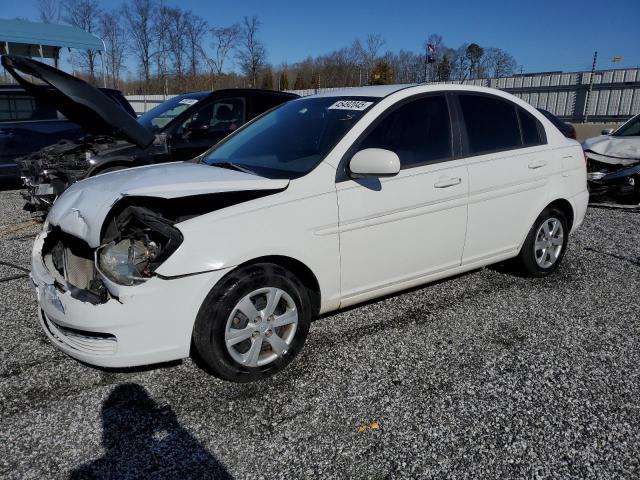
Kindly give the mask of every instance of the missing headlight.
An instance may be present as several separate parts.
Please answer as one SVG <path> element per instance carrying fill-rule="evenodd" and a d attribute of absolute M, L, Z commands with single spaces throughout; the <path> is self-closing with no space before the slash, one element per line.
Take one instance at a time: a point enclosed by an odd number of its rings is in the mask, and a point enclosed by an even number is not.
<path fill-rule="evenodd" d="M 113 219 L 105 231 L 102 245 L 96 252 L 96 264 L 101 273 L 114 282 L 124 285 L 134 285 L 145 281 L 153 275 L 155 271 L 178 247 L 182 243 L 183 238 L 179 230 L 173 226 L 173 222 L 154 212 L 144 207 L 129 206 Z"/>

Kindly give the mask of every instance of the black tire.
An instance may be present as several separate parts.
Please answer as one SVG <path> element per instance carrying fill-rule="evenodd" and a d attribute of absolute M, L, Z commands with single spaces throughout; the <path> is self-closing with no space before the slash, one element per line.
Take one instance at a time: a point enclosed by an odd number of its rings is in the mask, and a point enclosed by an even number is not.
<path fill-rule="evenodd" d="M 513 265 L 521 275 L 531 277 L 544 277 L 554 272 L 560 264 L 566 252 L 569 233 L 569 223 L 566 216 L 563 211 L 556 207 L 547 207 L 537 218 L 530 230 L 517 257 L 513 260 Z M 561 249 L 557 259 L 551 266 L 544 268 L 536 262 L 536 256 L 534 248 L 536 236 L 543 223 L 553 218 L 558 219 L 562 225 L 563 233 L 563 240 Z"/>
<path fill-rule="evenodd" d="M 310 327 L 312 312 L 308 291 L 296 276 L 278 265 L 266 263 L 244 266 L 231 273 L 212 289 L 201 306 L 196 319 L 193 334 L 194 357 L 199 365 L 209 372 L 222 379 L 243 383 L 262 379 L 275 374 L 287 366 L 303 347 Z M 298 322 L 294 337 L 286 353 L 265 365 L 251 368 L 245 366 L 233 359 L 225 344 L 224 338 L 227 321 L 237 303 L 248 294 L 263 287 L 274 287 L 284 290 L 295 302 L 298 313 Z"/>

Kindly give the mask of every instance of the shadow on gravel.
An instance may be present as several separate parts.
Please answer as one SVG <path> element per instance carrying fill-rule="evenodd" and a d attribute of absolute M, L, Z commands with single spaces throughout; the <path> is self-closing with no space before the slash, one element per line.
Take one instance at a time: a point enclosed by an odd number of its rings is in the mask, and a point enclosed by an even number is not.
<path fill-rule="evenodd" d="M 161 407 L 150 397 L 145 389 L 137 384 L 124 384 L 116 386 L 102 406 L 102 423 L 103 428 L 102 441 L 105 454 L 100 458 L 79 467 L 70 473 L 70 479 L 110 479 L 133 478 L 191 479 L 230 479 L 231 477 L 222 464 L 197 441 L 192 435 L 179 424 L 173 411 L 169 406 Z"/>

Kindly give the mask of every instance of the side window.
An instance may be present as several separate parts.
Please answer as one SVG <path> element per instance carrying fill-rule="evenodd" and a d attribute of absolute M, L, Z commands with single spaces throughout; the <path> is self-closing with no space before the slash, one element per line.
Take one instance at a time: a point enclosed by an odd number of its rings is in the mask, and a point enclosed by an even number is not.
<path fill-rule="evenodd" d="M 540 129 L 539 122 L 530 114 L 523 109 L 518 107 L 518 112 L 522 134 L 523 144 L 526 146 L 542 144 L 542 139 L 540 133 Z"/>
<path fill-rule="evenodd" d="M 398 155 L 403 168 L 448 159 L 452 156 L 450 124 L 446 98 L 441 95 L 427 97 L 412 101 L 396 109 L 386 116 L 367 136 L 360 144 L 359 149 L 374 148 L 381 148 L 393 151 Z"/>
<path fill-rule="evenodd" d="M 50 120 L 58 118 L 58 113 L 53 107 L 45 103 L 38 102 L 32 96 L 24 94 L 0 94 L 0 121 L 17 121 L 40 120 Z"/>
<path fill-rule="evenodd" d="M 184 132 L 195 132 L 206 135 L 207 132 L 216 133 L 230 133 L 240 127 L 246 121 L 245 108 L 245 99 L 240 97 L 219 100 L 200 109 L 193 113 L 182 125 L 180 130 Z"/>
<path fill-rule="evenodd" d="M 516 110 L 515 106 L 509 102 L 483 95 L 463 95 L 458 96 L 460 105 L 466 128 L 470 152 L 472 154 L 522 147 L 522 143 Z"/>

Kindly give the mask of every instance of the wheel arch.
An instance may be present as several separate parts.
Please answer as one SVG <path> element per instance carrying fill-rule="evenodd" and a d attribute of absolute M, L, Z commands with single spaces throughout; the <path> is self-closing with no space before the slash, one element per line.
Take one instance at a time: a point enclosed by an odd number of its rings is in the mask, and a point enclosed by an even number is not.
<path fill-rule="evenodd" d="M 321 306 L 321 291 L 319 282 L 316 276 L 313 272 L 306 264 L 299 260 L 292 257 L 280 255 L 269 255 L 255 258 L 238 265 L 226 275 L 230 275 L 238 269 L 249 265 L 261 263 L 271 263 L 279 266 L 287 270 L 298 277 L 302 284 L 307 288 L 312 306 L 313 317 L 318 316 Z"/>
<path fill-rule="evenodd" d="M 570 232 L 574 222 L 575 216 L 574 210 L 572 204 L 567 200 L 563 198 L 560 198 L 553 201 L 546 206 L 545 209 L 555 207 L 561 210 L 565 215 L 569 223 L 569 230 Z"/>

